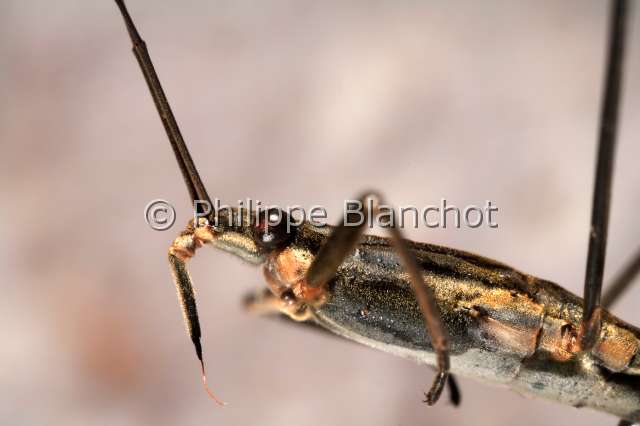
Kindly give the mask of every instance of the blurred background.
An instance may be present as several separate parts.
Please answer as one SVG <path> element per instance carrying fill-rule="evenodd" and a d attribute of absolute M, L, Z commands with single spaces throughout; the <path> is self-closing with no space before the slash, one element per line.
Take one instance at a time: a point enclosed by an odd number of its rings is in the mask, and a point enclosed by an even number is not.
<path fill-rule="evenodd" d="M 445 399 L 432 409 L 419 402 L 433 375 L 429 369 L 358 345 L 249 315 L 239 306 L 244 293 L 264 286 L 261 271 L 227 254 L 202 249 L 190 267 L 197 287 L 210 385 L 230 406 L 216 408 L 202 390 L 197 363 L 185 332 L 166 260 L 166 248 L 189 219 L 189 202 L 178 168 L 134 57 L 121 19 L 113 1 L 3 1 L 0 6 L 0 138 L 2 145 L 0 160 L 0 270 L 2 286 L 0 301 L 0 421 L 5 425 L 264 424 L 479 425 L 615 424 L 608 415 L 525 398 L 508 390 L 461 378 L 463 405 L 455 410 Z M 458 206 L 494 201 L 499 229 L 407 229 L 411 239 L 451 246 L 489 256 L 580 293 L 583 284 L 608 7 L 602 1 L 448 2 L 153 1 L 131 0 L 127 4 L 149 48 L 186 139 L 211 195 L 230 203 L 250 197 L 279 205 L 326 205 L 333 223 L 339 218 L 343 200 L 371 187 L 381 189 L 393 204 L 437 204 L 442 197 Z M 612 277 L 638 247 L 640 93 L 640 10 L 632 14 L 612 212 L 606 278 Z M 177 206 L 177 224 L 167 232 L 152 231 L 144 221 L 143 208 L 154 198 L 164 198 Z M 613 311 L 624 319 L 640 325 L 638 284 Z"/>

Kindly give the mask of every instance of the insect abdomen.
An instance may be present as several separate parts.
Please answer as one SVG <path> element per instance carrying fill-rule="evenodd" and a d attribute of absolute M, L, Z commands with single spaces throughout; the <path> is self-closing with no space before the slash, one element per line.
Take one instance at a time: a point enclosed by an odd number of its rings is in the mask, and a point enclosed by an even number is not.
<path fill-rule="evenodd" d="M 636 376 L 638 365 L 639 331 L 608 314 L 604 314 L 603 337 L 590 354 L 580 355 L 575 338 L 582 314 L 581 299 L 552 283 L 522 274 L 502 264 L 466 253 L 431 245 L 412 243 L 412 247 L 424 270 L 425 281 L 434 292 L 450 337 L 452 370 L 457 373 L 507 385 L 520 392 L 540 396 L 574 406 L 589 406 L 631 420 L 640 420 L 640 376 Z M 344 262 L 329 290 L 327 302 L 315 309 L 316 320 L 323 326 L 343 336 L 382 350 L 430 364 L 434 363 L 433 351 L 418 307 L 405 274 L 386 239 L 377 237 L 367 237 L 354 254 Z"/>

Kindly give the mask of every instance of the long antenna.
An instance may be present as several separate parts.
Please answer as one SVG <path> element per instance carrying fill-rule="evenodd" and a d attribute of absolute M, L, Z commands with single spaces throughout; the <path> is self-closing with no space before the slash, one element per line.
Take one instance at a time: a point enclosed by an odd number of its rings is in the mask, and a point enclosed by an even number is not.
<path fill-rule="evenodd" d="M 145 42 L 140 36 L 127 10 L 123 0 L 114 0 L 120 10 L 133 45 L 133 52 L 138 62 L 158 111 L 190 195 L 192 204 L 197 200 L 207 202 L 210 209 L 213 208 L 211 202 L 184 141 L 179 128 L 163 90 L 148 52 Z M 207 393 L 215 402 L 221 405 L 226 405 L 214 395 L 208 387 L 200 341 L 200 329 L 193 288 L 188 273 L 184 267 L 184 261 L 170 255 L 174 274 L 181 274 L 181 280 L 176 275 L 176 283 L 188 330 L 195 347 L 197 357 L 200 363 L 202 382 Z M 197 203 L 198 213 L 203 213 L 203 204 Z"/>
<path fill-rule="evenodd" d="M 607 235 L 616 139 L 624 54 L 627 0 L 613 0 L 611 4 L 605 90 L 601 108 L 599 142 L 593 198 L 592 215 L 584 290 L 584 302 L 581 345 L 585 351 L 593 347 L 599 336 L 601 324 L 600 315 L 600 302 L 607 241 Z"/>
<path fill-rule="evenodd" d="M 168 101 L 166 97 L 148 52 L 146 44 L 139 34 L 128 12 L 123 0 L 114 0 L 120 10 L 133 45 L 132 50 L 139 64 L 155 104 L 181 171 L 191 199 L 192 204 L 197 200 L 205 201 L 212 207 L 211 201 L 203 184 L 183 138 Z"/>

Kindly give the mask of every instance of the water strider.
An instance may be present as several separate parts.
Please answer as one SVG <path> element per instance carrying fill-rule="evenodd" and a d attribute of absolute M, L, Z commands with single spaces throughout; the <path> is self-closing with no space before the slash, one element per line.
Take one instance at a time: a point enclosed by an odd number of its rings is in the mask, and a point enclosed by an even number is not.
<path fill-rule="evenodd" d="M 618 106 L 621 88 L 627 2 L 615 1 L 612 8 L 606 86 L 604 96 L 584 301 L 554 284 L 520 272 L 498 262 L 458 250 L 403 240 L 400 230 L 386 223 L 390 238 L 362 235 L 364 227 L 318 227 L 306 222 L 289 232 L 274 218 L 282 216 L 282 211 L 249 212 L 232 224 L 228 212 L 197 211 L 197 217 L 169 248 L 169 259 L 188 329 L 203 369 L 201 335 L 193 289 L 186 264 L 198 248 L 206 244 L 234 253 L 250 263 L 262 266 L 269 289 L 249 299 L 248 304 L 253 311 L 283 313 L 295 320 L 308 321 L 345 337 L 397 355 L 408 357 L 437 367 L 436 376 L 424 402 L 435 404 L 447 382 L 451 385 L 453 401 L 457 400 L 457 389 L 449 371 L 504 384 L 520 392 L 552 399 L 569 405 L 586 406 L 613 414 L 627 422 L 640 420 L 640 330 L 614 317 L 601 307 L 600 298 L 605 255 L 609 203 Z M 122 1 L 116 0 L 125 20 L 138 59 L 189 190 L 191 201 L 210 201 L 180 133 L 146 49 Z M 361 201 L 374 200 L 373 216 L 377 206 L 384 203 L 380 194 L 372 191 L 362 194 Z M 615 287 L 622 290 L 629 284 L 634 273 L 625 273 Z"/>

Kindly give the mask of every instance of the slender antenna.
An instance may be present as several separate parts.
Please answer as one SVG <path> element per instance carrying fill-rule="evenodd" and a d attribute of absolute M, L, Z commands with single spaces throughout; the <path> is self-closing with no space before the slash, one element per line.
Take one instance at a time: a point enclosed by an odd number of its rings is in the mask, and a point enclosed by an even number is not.
<path fill-rule="evenodd" d="M 133 52 L 138 62 L 158 111 L 182 174 L 190 196 L 192 204 L 197 200 L 208 202 L 208 206 L 212 209 L 211 201 L 203 184 L 188 150 L 155 70 L 144 41 L 140 36 L 127 10 L 123 0 L 115 0 L 122 15 L 133 45 Z M 203 385 L 208 395 L 217 403 L 221 405 L 227 405 L 213 394 L 208 386 L 200 341 L 200 330 L 194 292 L 188 273 L 184 267 L 184 262 L 173 255 L 169 255 L 174 273 L 180 275 L 180 280 L 176 274 L 176 282 L 189 333 L 193 342 L 200 365 Z M 203 204 L 197 203 L 198 213 L 203 213 Z"/>
<path fill-rule="evenodd" d="M 628 6 L 626 0 L 613 0 L 611 4 L 607 58 L 606 83 L 603 101 L 601 107 L 599 142 L 593 198 L 592 215 L 584 291 L 584 302 L 581 345 L 583 350 L 588 350 L 593 347 L 599 336 L 601 323 L 600 318 L 600 302 L 605 260 L 612 179 L 619 105 L 622 80 L 622 69 L 624 53 L 626 13 Z"/>
<path fill-rule="evenodd" d="M 148 52 L 146 44 L 139 34 L 127 10 L 123 0 L 114 0 L 120 10 L 133 45 L 132 50 L 139 64 L 165 129 L 190 195 L 192 205 L 196 200 L 207 201 L 212 208 L 211 201 L 203 184 L 182 136 L 180 130 L 164 92 Z M 198 207 L 203 208 L 199 203 Z"/>

